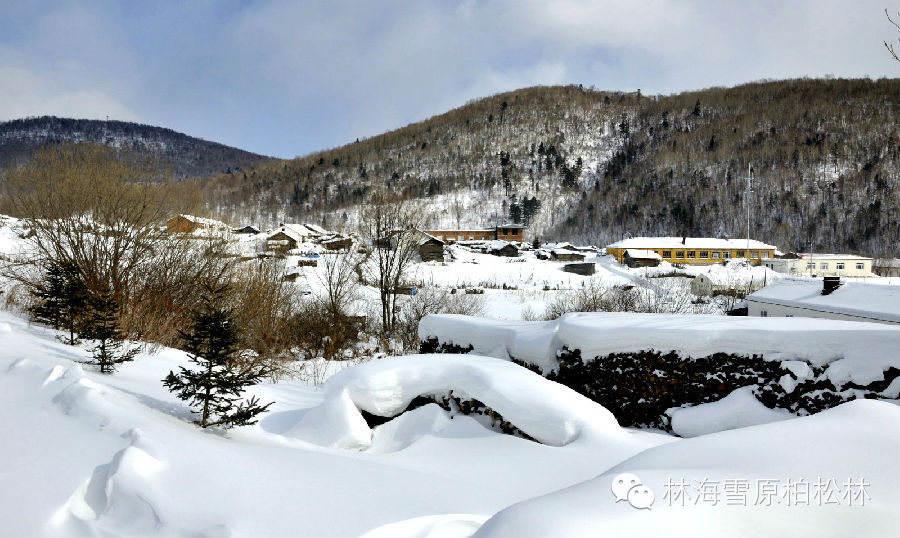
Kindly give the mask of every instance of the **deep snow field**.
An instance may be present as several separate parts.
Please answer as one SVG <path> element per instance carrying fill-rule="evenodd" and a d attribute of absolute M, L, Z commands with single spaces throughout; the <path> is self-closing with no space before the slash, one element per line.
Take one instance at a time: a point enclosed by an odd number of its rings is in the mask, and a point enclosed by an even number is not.
<path fill-rule="evenodd" d="M 473 355 L 417 355 L 373 360 L 362 364 L 307 362 L 328 380 L 320 386 L 299 379 L 261 384 L 248 391 L 272 405 L 256 425 L 226 431 L 197 429 L 188 408 L 161 384 L 166 373 L 188 363 L 184 352 L 168 349 L 142 354 L 110 376 L 79 364 L 89 352 L 58 342 L 55 331 L 29 323 L 22 314 L 0 312 L 0 537 L 85 536 L 274 537 L 299 536 L 393 538 L 415 537 L 658 536 L 900 536 L 900 409 L 896 400 L 852 402 L 803 419 L 762 406 L 748 390 L 739 389 L 720 401 L 677 411 L 672 427 L 685 437 L 620 427 L 610 410 L 499 356 L 544 357 L 549 329 L 557 340 L 574 331 L 603 347 L 632 341 L 637 333 L 627 313 L 605 333 L 579 330 L 579 321 L 591 315 L 573 315 L 567 323 L 548 322 L 525 326 L 521 319 L 541 314 L 545 305 L 559 294 L 585 285 L 643 284 L 653 289 L 671 267 L 632 270 L 596 255 L 597 275 L 586 277 L 562 272 L 560 262 L 538 260 L 531 251 L 516 261 L 454 248 L 452 262 L 414 264 L 412 280 L 423 286 L 485 288 L 485 317 L 506 320 L 476 328 L 435 315 L 423 325 L 440 323 L 440 331 L 482 337 Z M 483 402 L 522 434 L 506 435 L 486 416 L 465 415 L 430 404 L 400 414 L 416 396 L 449 394 Z M 0 254 L 11 254 L 23 245 L 15 220 L 0 225 Z M 298 286 L 316 289 L 321 268 L 302 268 Z M 681 339 L 681 335 L 645 327 L 638 333 L 652 340 Z M 841 346 L 871 351 L 862 332 Z M 826 340 L 809 336 L 808 353 L 819 354 Z M 397 418 L 369 427 L 363 413 Z M 361 289 L 360 310 L 375 297 L 374 289 Z M 860 358 L 849 357 L 853 372 L 868 373 Z M 691 273 L 733 270 L 718 266 L 685 269 Z M 527 336 L 515 344 L 503 341 L 506 333 Z M 709 316 L 707 324 L 726 323 L 728 318 Z M 700 319 L 685 315 L 687 329 Z"/>
<path fill-rule="evenodd" d="M 227 431 L 203 431 L 191 424 L 188 409 L 160 384 L 165 374 L 186 360 L 183 352 L 166 349 L 125 364 L 111 377 L 76 364 L 87 352 L 56 342 L 53 331 L 29 324 L 22 317 L 0 312 L 0 422 L 5 426 L 0 451 L 0 520 L 4 536 L 383 536 L 876 536 L 896 536 L 900 491 L 900 406 L 882 401 L 858 401 L 806 418 L 772 417 L 765 424 L 683 439 L 660 433 L 619 428 L 611 411 L 506 360 L 466 355 L 412 356 L 377 360 L 338 371 L 319 388 L 295 380 L 253 387 L 260 399 L 276 402 L 257 425 Z M 503 434 L 470 416 L 453 415 L 430 403 L 370 430 L 359 410 L 390 416 L 404 409 L 415 395 L 447 392 L 483 401 L 535 441 Z M 612 486 L 623 472 L 643 480 L 642 499 Z"/>

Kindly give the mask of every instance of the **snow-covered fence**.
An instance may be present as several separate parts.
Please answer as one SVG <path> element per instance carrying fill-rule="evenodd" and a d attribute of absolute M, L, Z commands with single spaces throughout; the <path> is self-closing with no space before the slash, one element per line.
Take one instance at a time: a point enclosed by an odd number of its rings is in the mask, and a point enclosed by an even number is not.
<path fill-rule="evenodd" d="M 716 316 L 615 313 L 572 313 L 550 322 L 512 322 L 446 315 L 429 316 L 421 321 L 419 331 L 423 352 L 468 352 L 513 360 L 569 387 L 612 409 L 622 424 L 669 428 L 666 409 L 720 400 L 739 387 L 753 386 L 756 397 L 767 406 L 786 409 L 800 415 L 811 414 L 855 398 L 899 398 L 900 389 L 900 328 L 877 324 L 801 318 L 740 318 Z"/>

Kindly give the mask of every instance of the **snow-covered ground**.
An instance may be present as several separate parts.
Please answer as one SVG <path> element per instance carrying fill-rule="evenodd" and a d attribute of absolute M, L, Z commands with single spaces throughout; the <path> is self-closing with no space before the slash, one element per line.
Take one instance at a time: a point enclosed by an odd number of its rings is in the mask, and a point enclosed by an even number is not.
<path fill-rule="evenodd" d="M 415 356 L 378 360 L 338 372 L 319 390 L 298 380 L 261 385 L 251 392 L 274 404 L 257 425 L 224 432 L 200 430 L 190 422 L 189 410 L 160 384 L 166 373 L 186 361 L 183 352 L 166 349 L 124 365 L 111 377 L 76 364 L 87 352 L 56 342 L 53 331 L 31 325 L 16 315 L 0 312 L 0 419 L 6 430 L 0 449 L 0 518 L 5 536 L 393 536 L 594 536 L 606 531 L 610 536 L 730 536 L 761 535 L 884 536 L 895 530 L 900 464 L 894 451 L 900 442 L 900 406 L 860 400 L 811 417 L 795 418 L 682 440 L 665 434 L 621 429 L 610 411 L 559 385 L 503 360 L 473 356 Z M 451 389 L 458 397 L 478 399 L 537 441 L 499 433 L 480 420 L 427 404 L 371 429 L 362 418 L 361 411 L 390 417 L 402 411 L 415 396 L 448 394 Z M 622 492 L 618 503 L 611 487 L 614 479 L 625 472 L 635 474 L 656 497 L 649 510 L 634 508 L 648 502 Z M 689 503 L 674 497 L 672 482 L 686 480 Z M 796 482 L 811 484 L 809 499 L 796 497 Z M 830 493 L 815 485 L 820 479 L 832 484 Z M 743 404 L 722 401 L 724 407 L 740 408 Z M 735 484 L 749 487 L 739 496 Z"/>
<path fill-rule="evenodd" d="M 453 248 L 452 262 L 415 264 L 411 278 L 417 285 L 441 288 L 483 287 L 487 317 L 501 321 L 445 316 L 427 317 L 420 334 L 476 346 L 474 355 L 420 355 L 380 359 L 357 365 L 311 360 L 304 365 L 323 386 L 296 379 L 254 386 L 249 392 L 272 405 L 256 425 L 226 431 L 203 431 L 191 423 L 191 411 L 161 384 L 167 373 L 187 364 L 184 352 L 165 348 L 120 366 L 116 375 L 103 375 L 80 363 L 89 352 L 58 342 L 56 333 L 9 312 L 0 312 L 0 486 L 0 536 L 194 536 L 198 537 L 365 536 L 371 538 L 501 536 L 889 536 L 896 534 L 900 476 L 900 408 L 895 401 L 854 401 L 803 419 L 762 406 L 747 389 L 738 389 L 719 402 L 669 410 L 673 430 L 684 437 L 619 427 L 616 413 L 507 360 L 511 355 L 548 368 L 560 346 L 578 344 L 587 358 L 609 352 L 657 347 L 691 353 L 750 349 L 782 364 L 800 380 L 807 363 L 828 366 L 828 376 L 842 382 L 871 380 L 898 363 L 899 329 L 860 323 L 681 315 L 571 314 L 550 322 L 524 322 L 560 294 L 586 286 L 656 285 L 673 267 L 631 270 L 604 256 L 593 257 L 598 273 L 588 277 L 563 272 L 561 262 L 538 260 L 531 251 L 514 260 Z M 461 414 L 451 399 L 448 411 L 434 402 L 403 412 L 417 396 L 478 401 L 497 413 L 518 435 L 501 434 L 493 416 Z M 0 224 L 0 255 L 12 255 L 22 246 L 20 222 L 4 218 Z M 320 267 L 300 267 L 297 285 L 316 293 L 322 284 Z M 743 269 L 718 267 L 681 269 L 688 275 Z M 363 287 L 358 308 L 374 299 L 374 289 Z M 900 395 L 899 379 L 881 394 L 887 399 Z M 378 426 L 365 422 L 373 414 L 390 419 Z M 245 239 L 240 248 L 252 253 L 253 245 Z"/>

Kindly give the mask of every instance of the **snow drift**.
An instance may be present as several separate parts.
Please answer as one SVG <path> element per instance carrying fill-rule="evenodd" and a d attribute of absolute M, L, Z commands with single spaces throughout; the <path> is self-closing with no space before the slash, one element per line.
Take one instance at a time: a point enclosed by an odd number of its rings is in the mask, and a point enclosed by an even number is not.
<path fill-rule="evenodd" d="M 340 372 L 326 381 L 324 402 L 307 412 L 286 435 L 324 446 L 353 449 L 368 448 L 372 442 L 372 433 L 359 410 L 383 417 L 393 417 L 405 411 L 414 398 L 421 396 L 443 396 L 451 393 L 460 398 L 481 401 L 532 438 L 547 445 L 563 446 L 586 434 L 596 437 L 626 438 L 625 433 L 608 410 L 571 390 L 510 362 L 490 357 L 448 354 L 444 355 L 418 355 L 377 360 Z"/>

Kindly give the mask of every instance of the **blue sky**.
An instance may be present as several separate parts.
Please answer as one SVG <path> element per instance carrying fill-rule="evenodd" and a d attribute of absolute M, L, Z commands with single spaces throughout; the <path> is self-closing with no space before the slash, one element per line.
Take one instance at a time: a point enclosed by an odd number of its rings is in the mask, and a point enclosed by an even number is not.
<path fill-rule="evenodd" d="M 832 75 L 840 77 L 897 77 L 900 69 L 881 44 L 898 38 L 882 12 L 888 6 L 895 14 L 900 7 L 869 0 L 702 1 L 698 0 L 591 1 L 587 0 L 349 1 L 310 2 L 213 0 L 156 2 L 28 1 L 0 2 L 0 121 L 44 114 L 102 119 L 106 117 L 168 127 L 195 136 L 278 157 L 292 157 L 335 146 L 415 122 L 486 95 L 531 85 L 576 83 L 600 89 L 668 93 L 713 86 L 729 86 L 758 79 Z"/>

